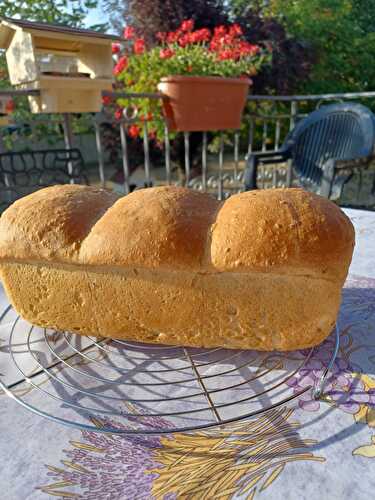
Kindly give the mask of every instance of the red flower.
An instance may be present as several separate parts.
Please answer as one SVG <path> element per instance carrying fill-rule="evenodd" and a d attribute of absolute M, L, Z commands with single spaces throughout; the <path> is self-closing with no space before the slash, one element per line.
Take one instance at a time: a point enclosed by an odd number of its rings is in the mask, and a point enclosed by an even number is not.
<path fill-rule="evenodd" d="M 223 45 L 232 45 L 236 43 L 237 42 L 232 35 L 228 34 L 225 34 L 220 40 Z"/>
<path fill-rule="evenodd" d="M 194 26 L 194 20 L 190 19 L 188 20 L 184 20 L 181 24 L 181 30 L 185 32 L 189 32 L 193 30 Z"/>
<path fill-rule="evenodd" d="M 223 25 L 222 27 L 216 28 L 215 28 L 215 34 L 212 40 L 211 39 L 210 48 L 212 50 L 217 50 L 223 48 L 227 46 L 232 46 L 235 42 L 233 36 L 229 34 L 224 31 L 222 31 L 221 28 L 226 29 Z M 221 30 L 220 32 L 216 32 L 219 28 Z"/>
<path fill-rule="evenodd" d="M 140 132 L 140 130 L 138 126 L 136 125 L 131 125 L 128 129 L 128 135 L 132 138 L 137 138 L 139 136 Z"/>
<path fill-rule="evenodd" d="M 222 50 L 219 54 L 219 59 L 222 60 L 228 60 L 233 59 L 235 58 L 235 54 L 232 50 L 224 49 L 226 50 Z"/>
<path fill-rule="evenodd" d="M 167 33 L 163 32 L 158 32 L 156 33 L 156 37 L 159 41 L 163 42 L 166 41 L 167 37 Z"/>
<path fill-rule="evenodd" d="M 229 34 L 233 36 L 241 36 L 243 33 L 241 26 L 238 24 L 234 24 L 229 27 Z"/>
<path fill-rule="evenodd" d="M 260 51 L 260 47 L 257 45 L 251 45 L 250 43 L 249 51 L 250 55 L 254 55 L 258 53 Z"/>
<path fill-rule="evenodd" d="M 173 32 L 169 32 L 167 35 L 166 39 L 167 43 L 174 43 L 177 39 L 176 34 Z"/>
<path fill-rule="evenodd" d="M 152 120 L 153 116 L 154 115 L 150 112 L 149 112 L 145 115 L 141 115 L 140 117 L 141 121 L 148 121 Z"/>
<path fill-rule="evenodd" d="M 131 26 L 126 26 L 123 33 L 123 38 L 124 36 L 125 40 L 131 40 L 134 38 L 135 34 L 135 29 Z"/>
<path fill-rule="evenodd" d="M 211 51 L 217 51 L 219 49 L 220 45 L 220 44 L 217 39 L 215 39 L 215 38 L 211 40 L 210 45 L 209 47 Z"/>
<path fill-rule="evenodd" d="M 182 47 L 184 47 L 188 45 L 189 44 L 193 43 L 192 34 L 190 33 L 186 33 L 186 34 L 180 37 L 178 41 L 179 45 Z"/>
<path fill-rule="evenodd" d="M 159 57 L 162 59 L 168 59 L 174 56 L 175 55 L 175 51 L 174 50 L 169 48 L 164 48 L 166 49 L 161 49 L 159 53 Z"/>
<path fill-rule="evenodd" d="M 138 55 L 143 54 L 145 50 L 145 41 L 141 38 L 139 38 L 135 41 L 134 46 L 134 53 Z"/>
<path fill-rule="evenodd" d="M 13 113 L 15 110 L 15 104 L 13 100 L 14 99 L 10 99 L 6 102 L 5 107 L 6 114 L 7 113 Z"/>
<path fill-rule="evenodd" d="M 177 42 L 178 38 L 180 33 L 178 31 L 176 32 L 169 32 L 167 35 L 166 39 L 167 43 L 173 43 Z"/>
<path fill-rule="evenodd" d="M 126 56 L 122 56 L 119 60 L 115 66 L 113 70 L 114 75 L 118 75 L 126 69 L 128 65 L 128 60 Z"/>
<path fill-rule="evenodd" d="M 113 43 L 112 46 L 112 54 L 118 54 L 120 51 L 120 44 L 118 43 Z"/>
<path fill-rule="evenodd" d="M 108 106 L 112 103 L 112 99 L 111 96 L 105 95 L 102 98 L 102 102 L 104 106 Z"/>
<path fill-rule="evenodd" d="M 227 31 L 226 27 L 222 25 L 217 27 L 214 30 L 214 36 L 217 37 L 222 37 L 226 35 Z"/>
<path fill-rule="evenodd" d="M 114 115 L 116 120 L 121 120 L 123 117 L 123 110 L 122 108 L 118 108 L 115 112 Z"/>
<path fill-rule="evenodd" d="M 193 68 L 192 69 L 192 65 L 188 65 L 190 66 L 187 66 L 186 70 L 188 71 L 186 72 L 192 72 Z"/>
<path fill-rule="evenodd" d="M 251 55 L 251 56 L 256 54 L 258 53 L 260 49 L 258 45 L 254 45 L 249 43 L 245 41 L 241 41 L 239 45 L 239 51 L 241 56 Z"/>
<path fill-rule="evenodd" d="M 206 28 L 204 28 L 191 33 L 191 38 L 193 42 L 193 43 L 200 42 L 206 42 L 210 40 L 211 34 L 210 30 Z"/>

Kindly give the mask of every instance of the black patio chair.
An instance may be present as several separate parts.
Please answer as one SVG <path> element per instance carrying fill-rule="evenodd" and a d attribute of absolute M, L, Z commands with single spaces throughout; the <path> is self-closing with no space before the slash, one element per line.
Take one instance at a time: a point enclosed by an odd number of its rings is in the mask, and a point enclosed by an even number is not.
<path fill-rule="evenodd" d="M 57 184 L 66 184 L 71 183 L 88 184 L 83 157 L 79 149 L 52 149 L 48 150 L 43 150 L 0 153 L 0 213 L 17 199 L 41 188 Z"/>
<path fill-rule="evenodd" d="M 256 189 L 257 170 L 259 164 L 275 164 L 290 161 L 302 187 L 315 192 L 325 197 L 336 200 L 341 196 L 344 186 L 352 177 L 356 168 L 360 170 L 360 184 L 362 177 L 362 169 L 368 166 L 374 157 L 375 127 L 375 118 L 372 112 L 363 105 L 356 103 L 344 103 L 324 106 L 302 119 L 288 135 L 280 150 L 255 153 L 249 155 L 244 175 L 245 190 Z M 372 190 L 374 194 L 375 181 Z"/>

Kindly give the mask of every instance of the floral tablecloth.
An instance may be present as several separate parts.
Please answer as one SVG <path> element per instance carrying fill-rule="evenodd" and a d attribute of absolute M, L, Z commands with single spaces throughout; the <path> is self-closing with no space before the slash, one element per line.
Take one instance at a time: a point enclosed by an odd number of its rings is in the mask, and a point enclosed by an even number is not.
<path fill-rule="evenodd" d="M 325 401 L 313 401 L 308 391 L 290 406 L 282 406 L 250 420 L 228 425 L 219 431 L 198 431 L 190 433 L 148 437 L 125 437 L 71 429 L 41 418 L 27 411 L 5 395 L 0 395 L 0 498 L 7 500 L 58 498 L 77 498 L 90 500 L 187 499 L 316 499 L 374 499 L 375 492 L 375 213 L 346 210 L 355 226 L 357 242 L 353 261 L 344 291 L 339 323 L 341 337 L 340 350 L 325 392 Z M 334 338 L 329 338 L 314 354 L 306 366 L 287 383 L 295 392 L 316 382 L 332 350 Z M 7 353 L 8 333 L 3 329 L 0 334 L 0 376 L 9 376 L 11 362 Z M 2 310 L 7 304 L 2 289 L 0 299 Z M 93 419 L 99 427 L 102 422 Z"/>

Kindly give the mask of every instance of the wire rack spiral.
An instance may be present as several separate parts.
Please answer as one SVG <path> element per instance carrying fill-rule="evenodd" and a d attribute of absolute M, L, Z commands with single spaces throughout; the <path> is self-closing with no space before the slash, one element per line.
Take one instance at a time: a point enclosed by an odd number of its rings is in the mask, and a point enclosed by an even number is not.
<path fill-rule="evenodd" d="M 288 403 L 310 390 L 316 398 L 321 395 L 326 377 L 334 362 L 339 346 L 339 334 L 336 326 L 334 347 L 330 359 L 318 385 L 305 387 L 298 392 L 293 391 L 291 381 L 307 364 L 313 355 L 314 349 L 292 353 L 264 353 L 253 351 L 227 350 L 222 348 L 202 349 L 168 346 L 147 345 L 103 338 L 87 337 L 35 327 L 22 320 L 9 305 L 0 316 L 0 327 L 9 332 L 9 344 L 0 349 L 11 357 L 10 369 L 0 377 L 0 388 L 25 408 L 48 419 L 79 429 L 118 434 L 157 434 L 189 431 L 213 427 L 255 416 Z"/>

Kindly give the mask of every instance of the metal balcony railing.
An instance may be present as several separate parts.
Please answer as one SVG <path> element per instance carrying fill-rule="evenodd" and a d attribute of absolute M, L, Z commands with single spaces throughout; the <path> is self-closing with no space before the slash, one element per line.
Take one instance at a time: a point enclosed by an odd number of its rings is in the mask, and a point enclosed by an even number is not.
<path fill-rule="evenodd" d="M 212 151 L 213 134 L 202 132 L 193 165 L 191 138 L 190 133 L 180 133 L 178 139 L 183 146 L 183 158 L 177 166 L 172 156 L 172 145 L 166 124 L 165 128 L 163 149 L 159 152 L 157 162 L 153 158 L 149 129 L 150 123 L 140 120 L 137 113 L 137 100 L 141 98 L 153 100 L 162 98 L 161 94 L 146 94 L 114 93 L 106 92 L 102 95 L 127 99 L 135 103 L 125 110 L 122 119 L 117 120 L 107 112 L 90 115 L 90 121 L 95 139 L 97 169 L 93 175 L 93 182 L 106 187 L 113 188 L 126 194 L 133 188 L 155 185 L 178 184 L 209 192 L 222 199 L 243 189 L 243 173 L 246 155 L 254 151 L 278 150 L 286 135 L 294 126 L 297 121 L 318 107 L 326 103 L 359 100 L 371 108 L 375 102 L 375 92 L 335 94 L 282 96 L 249 95 L 241 130 L 237 131 L 224 131 L 215 133 L 216 150 Z M 260 168 L 258 182 L 263 187 L 293 186 L 297 184 L 290 166 L 288 164 L 281 166 L 268 165 Z M 120 161 L 118 166 L 120 170 L 119 181 L 112 183 L 113 167 L 106 158 L 105 146 L 103 142 L 103 127 L 109 124 L 113 124 L 119 139 L 118 149 Z M 42 114 L 30 123 L 30 127 L 38 127 L 42 122 L 61 127 L 65 145 L 69 149 L 74 148 L 73 115 L 66 114 L 52 118 Z M 129 151 L 130 140 L 127 130 L 131 124 L 137 124 L 143 129 L 142 160 L 133 168 Z M 0 95 L 21 96 L 32 94 L 38 91 L 0 91 Z"/>

